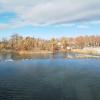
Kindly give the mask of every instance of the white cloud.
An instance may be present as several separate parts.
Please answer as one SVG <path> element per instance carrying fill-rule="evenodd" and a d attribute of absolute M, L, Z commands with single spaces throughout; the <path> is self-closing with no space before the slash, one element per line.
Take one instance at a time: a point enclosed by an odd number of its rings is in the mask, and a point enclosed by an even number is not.
<path fill-rule="evenodd" d="M 88 29 L 90 27 L 86 25 L 77 25 L 77 28 L 82 29 Z"/>
<path fill-rule="evenodd" d="M 7 24 L 0 24 L 0 30 L 3 30 L 8 28 L 10 26 Z"/>
<path fill-rule="evenodd" d="M 69 24 L 56 24 L 53 26 L 58 27 L 72 27 L 76 25 L 72 23 L 67 23 Z"/>
<path fill-rule="evenodd" d="M 96 20 L 100 20 L 100 0 L 19 0 L 2 0 L 1 2 L 0 0 L 0 5 L 1 7 L 0 12 L 12 12 L 16 13 L 17 17 L 13 22 L 10 22 L 10 25 L 14 25 L 18 27 L 30 24 L 28 25 L 41 25 L 58 24 L 63 24 L 63 25 L 67 23 L 82 22 Z"/>
<path fill-rule="evenodd" d="M 98 21 L 91 21 L 90 24 L 100 24 L 100 20 L 96 20 Z"/>

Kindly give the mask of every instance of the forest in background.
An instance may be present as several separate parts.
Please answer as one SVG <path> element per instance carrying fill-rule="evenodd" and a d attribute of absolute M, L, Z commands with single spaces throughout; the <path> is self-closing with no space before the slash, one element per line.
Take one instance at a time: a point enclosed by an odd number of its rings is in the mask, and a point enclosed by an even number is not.
<path fill-rule="evenodd" d="M 82 49 L 86 47 L 100 47 L 100 36 L 93 36 L 95 35 L 89 36 L 83 36 L 73 37 L 67 38 L 69 37 L 63 37 L 59 39 L 53 38 L 49 40 L 42 39 L 38 38 L 30 37 L 31 36 L 25 37 L 21 36 L 17 34 L 12 35 L 9 39 L 2 39 L 0 42 L 0 51 L 8 50 L 17 51 L 42 51 L 40 50 L 47 51 L 54 51 L 52 52 L 61 51 L 65 51 L 65 53 L 68 49 L 72 50 L 70 49 Z"/>

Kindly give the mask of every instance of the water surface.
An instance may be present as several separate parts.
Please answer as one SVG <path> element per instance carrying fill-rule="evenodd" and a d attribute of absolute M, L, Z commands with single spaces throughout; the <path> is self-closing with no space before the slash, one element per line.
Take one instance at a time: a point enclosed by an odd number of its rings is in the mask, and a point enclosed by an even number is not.
<path fill-rule="evenodd" d="M 2 60 L 0 63 L 0 100 L 100 100 L 100 59 L 65 59 L 61 58 L 57 59 L 58 58 L 53 59 L 52 58 L 38 59 L 17 60 L 10 61 L 6 61 L 6 62 Z"/>

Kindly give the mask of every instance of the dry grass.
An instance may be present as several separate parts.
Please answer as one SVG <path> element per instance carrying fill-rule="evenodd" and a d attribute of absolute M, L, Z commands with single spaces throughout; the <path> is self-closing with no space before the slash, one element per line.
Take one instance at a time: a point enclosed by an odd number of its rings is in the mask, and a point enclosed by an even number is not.
<path fill-rule="evenodd" d="M 77 49 L 73 49 L 72 52 L 84 54 L 98 54 L 97 51 L 93 50 L 89 50 Z"/>
<path fill-rule="evenodd" d="M 27 55 L 36 54 L 48 54 L 53 52 L 49 51 L 44 50 L 43 52 L 43 50 L 37 51 L 27 51 L 23 50 L 21 51 L 20 51 L 15 52 L 21 55 L 26 54 L 24 55 L 29 54 Z"/>

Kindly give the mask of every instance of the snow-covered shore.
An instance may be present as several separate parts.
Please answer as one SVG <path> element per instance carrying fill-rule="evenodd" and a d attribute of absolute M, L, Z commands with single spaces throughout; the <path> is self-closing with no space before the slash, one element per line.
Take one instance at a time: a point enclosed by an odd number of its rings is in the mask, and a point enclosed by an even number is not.
<path fill-rule="evenodd" d="M 85 47 L 87 48 L 79 49 L 73 49 L 72 52 L 84 54 L 93 54 L 100 55 L 100 47 L 96 48 L 98 47 Z"/>

